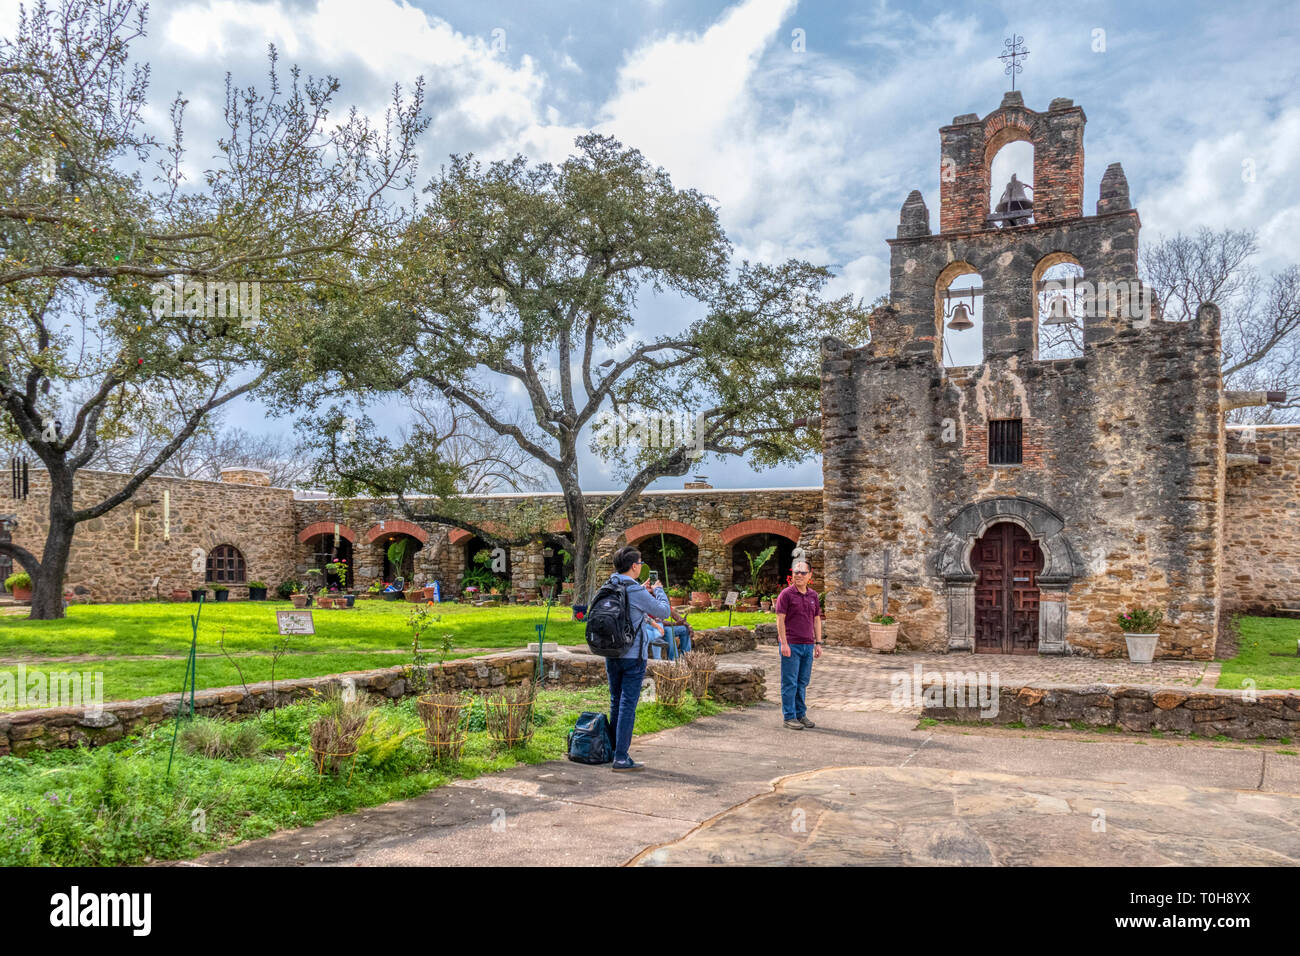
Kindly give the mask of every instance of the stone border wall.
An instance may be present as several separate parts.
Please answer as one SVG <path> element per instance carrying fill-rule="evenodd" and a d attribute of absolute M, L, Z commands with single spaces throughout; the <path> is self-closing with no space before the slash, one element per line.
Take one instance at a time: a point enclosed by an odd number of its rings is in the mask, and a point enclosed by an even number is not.
<path fill-rule="evenodd" d="M 923 705 L 922 716 L 941 720 L 988 721 L 997 726 L 1019 722 L 1031 726 L 1067 727 L 1080 722 L 1092 727 L 1110 727 L 1138 733 L 1154 730 L 1211 737 L 1221 735 L 1237 739 L 1265 739 L 1300 738 L 1300 691 L 1256 691 L 1250 701 L 1243 691 L 1115 684 L 1067 685 L 1039 684 L 1000 688 L 998 714 L 982 718 L 977 706 L 954 707 Z"/>
<path fill-rule="evenodd" d="M 182 695 L 176 693 L 127 701 L 106 703 L 99 714 L 89 714 L 81 707 L 49 708 L 0 713 L 0 756 L 20 756 L 31 751 L 110 743 L 175 717 Z M 414 693 L 406 681 L 404 665 L 388 668 L 275 682 L 274 695 L 269 681 L 240 686 L 207 689 L 194 694 L 195 712 L 198 716 L 233 719 L 294 702 L 348 683 L 359 693 L 396 700 Z M 517 651 L 481 657 L 467 658 L 428 667 L 433 691 L 485 690 L 523 682 L 535 673 L 537 653 Z M 562 651 L 543 655 L 548 687 L 573 688 L 597 686 L 607 681 L 604 659 L 593 655 Z M 721 664 L 709 684 L 713 698 L 728 703 L 750 703 L 765 699 L 764 669 L 734 664 Z M 745 643 L 738 635 L 727 634 L 721 647 Z"/>

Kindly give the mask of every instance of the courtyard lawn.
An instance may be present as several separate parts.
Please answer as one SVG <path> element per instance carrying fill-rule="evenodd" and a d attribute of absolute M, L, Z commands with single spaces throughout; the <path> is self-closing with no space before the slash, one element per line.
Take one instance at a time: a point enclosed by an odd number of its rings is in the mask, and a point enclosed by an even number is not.
<path fill-rule="evenodd" d="M 188 753 L 178 744 L 169 781 L 166 775 L 175 722 L 169 722 L 132 738 L 99 748 L 38 752 L 25 757 L 0 757 L 0 815 L 5 834 L 0 843 L 0 865 L 126 865 L 192 857 L 233 844 L 385 802 L 412 797 L 452 781 L 564 756 L 567 734 L 581 711 L 607 708 L 607 691 L 601 687 L 580 691 L 542 691 L 538 696 L 535 736 L 527 746 L 497 752 L 483 727 L 482 706 L 463 716 L 470 731 L 461 760 L 442 765 L 433 762 L 419 735 L 406 739 L 390 756 L 358 757 L 350 784 L 346 774 L 319 776 L 305 751 L 310 725 L 320 705 L 310 701 L 279 709 L 274 722 L 268 712 L 240 724 L 256 724 L 264 736 L 255 756 L 223 759 Z M 636 734 L 666 729 L 725 709 L 710 701 L 697 702 L 688 695 L 680 709 L 642 703 L 637 710 Z M 414 698 L 377 707 L 402 731 L 420 728 Z M 590 767 L 592 773 L 608 772 L 608 767 Z"/>
<path fill-rule="evenodd" d="M 15 674 L 18 661 L 24 663 L 29 674 L 39 671 L 103 671 L 105 701 L 124 700 L 178 691 L 184 678 L 191 632 L 190 617 L 199 607 L 191 603 L 140 603 L 130 604 L 72 605 L 62 621 L 32 621 L 13 615 L 0 616 L 0 669 Z M 309 677 L 399 665 L 410 661 L 411 633 L 407 623 L 414 604 L 360 600 L 355 608 L 342 611 L 312 609 L 316 634 L 294 637 L 276 669 L 276 680 Z M 225 648 L 238 662 L 246 683 L 270 680 L 271 650 L 278 640 L 275 611 L 293 607 L 288 601 L 204 603 L 199 620 L 198 689 L 237 685 L 240 677 L 217 643 L 225 628 Z M 546 618 L 545 606 L 476 607 L 449 603 L 428 608 L 441 619 L 426 630 L 422 643 L 430 661 L 436 660 L 441 634 L 450 634 L 453 648 L 447 659 L 494 650 L 520 649 L 537 637 L 536 626 Z M 583 644 L 583 623 L 574 621 L 569 607 L 551 608 L 545 639 L 566 645 Z M 709 612 L 690 616 L 697 629 L 727 624 L 726 612 Z M 733 623 L 748 626 L 775 619 L 771 613 L 734 614 Z"/>
<path fill-rule="evenodd" d="M 1217 687 L 1221 689 L 1241 690 L 1245 679 L 1254 679 L 1256 689 L 1289 689 L 1300 688 L 1300 656 L 1296 656 L 1297 642 L 1300 638 L 1300 621 L 1280 618 L 1242 617 L 1239 621 L 1238 653 L 1235 657 L 1223 663 Z M 1287 656 L 1272 656 L 1280 653 Z"/>

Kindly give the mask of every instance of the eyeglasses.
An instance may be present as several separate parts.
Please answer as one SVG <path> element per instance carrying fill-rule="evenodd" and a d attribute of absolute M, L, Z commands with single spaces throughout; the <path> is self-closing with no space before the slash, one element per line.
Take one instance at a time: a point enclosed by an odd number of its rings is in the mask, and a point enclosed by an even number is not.
<path fill-rule="evenodd" d="M 808 575 L 812 572 L 808 571 L 800 571 L 796 570 L 791 572 L 793 576 L 794 575 Z"/>

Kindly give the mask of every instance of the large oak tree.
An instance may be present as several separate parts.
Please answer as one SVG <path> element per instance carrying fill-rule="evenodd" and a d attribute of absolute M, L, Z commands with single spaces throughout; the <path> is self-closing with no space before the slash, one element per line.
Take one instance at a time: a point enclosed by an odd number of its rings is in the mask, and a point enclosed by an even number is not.
<path fill-rule="evenodd" d="M 698 468 L 697 449 L 714 456 L 744 457 L 759 468 L 804 458 L 820 448 L 820 431 L 811 420 L 820 405 L 820 342 L 826 334 L 864 341 L 867 311 L 849 296 L 827 301 L 820 294 L 831 277 L 827 270 L 794 259 L 774 266 L 734 261 L 716 212 L 705 195 L 674 187 L 667 174 L 612 138 L 591 134 L 578 138 L 576 153 L 563 163 L 530 165 L 523 157 L 484 165 L 470 157 L 454 157 L 429 186 L 422 215 L 369 267 L 367 293 L 323 312 L 310 337 L 310 376 L 280 379 L 285 403 L 339 401 L 333 416 L 316 431 L 325 477 L 339 494 L 394 495 L 410 518 L 462 527 L 495 544 L 519 544 L 540 538 L 571 553 L 579 601 L 591 593 L 601 573 L 592 560 L 601 534 L 653 480 Z M 568 531 L 553 531 L 538 506 L 521 506 L 516 520 L 484 527 L 461 495 L 460 473 L 431 436 L 419 430 L 400 443 L 346 413 L 349 406 L 417 396 L 437 396 L 510 440 L 560 489 Z M 579 465 L 588 450 L 609 460 L 623 487 L 597 508 L 584 496 Z M 687 433 L 637 430 L 648 409 L 699 424 Z M 657 328 L 641 306 L 653 294 L 673 317 Z"/>
<path fill-rule="evenodd" d="M 143 121 L 149 68 L 130 59 L 130 44 L 145 33 L 145 12 L 133 3 L 66 0 L 54 9 L 40 3 L 0 45 L 0 428 L 30 448 L 49 478 L 49 527 L 40 555 L 8 541 L 0 544 L 33 578 L 32 618 L 62 617 L 62 583 L 76 526 L 126 502 L 193 435 L 210 412 L 259 387 L 268 374 L 267 355 L 292 355 L 301 335 L 303 289 L 328 289 L 348 280 L 354 254 L 402 225 L 405 213 L 388 198 L 411 183 L 414 140 L 423 129 L 420 83 L 408 101 L 396 92 L 386 117 L 373 123 L 353 110 L 339 122 L 329 119 L 338 81 L 280 74 L 272 48 L 267 93 L 226 82 L 225 125 L 214 159 L 195 182 L 182 173 L 190 163 L 182 138 L 184 99 L 172 102 L 170 135 L 159 139 Z M 74 502 L 74 476 L 94 461 L 102 441 L 144 428 L 166 428 L 154 451 L 99 500 Z M 173 302 L 161 291 L 176 282 L 197 282 Z"/>

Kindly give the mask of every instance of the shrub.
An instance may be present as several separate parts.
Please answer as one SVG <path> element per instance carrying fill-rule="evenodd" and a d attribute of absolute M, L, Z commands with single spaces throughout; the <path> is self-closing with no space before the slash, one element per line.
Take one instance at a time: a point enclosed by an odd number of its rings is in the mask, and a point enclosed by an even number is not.
<path fill-rule="evenodd" d="M 17 588 L 31 588 L 32 585 L 30 576 L 28 573 L 20 571 L 6 578 L 4 583 L 7 590 L 11 592 Z"/>
<path fill-rule="evenodd" d="M 260 727 L 253 721 L 233 722 L 197 717 L 185 724 L 179 735 L 179 743 L 186 753 L 212 758 L 225 759 L 249 758 L 258 754 L 265 746 L 265 737 Z"/>
<path fill-rule="evenodd" d="M 262 589 L 268 589 L 268 585 L 264 582 L 255 580 L 253 581 L 247 582 L 247 587 L 251 589 L 261 588 Z"/>
<path fill-rule="evenodd" d="M 890 615 L 884 614 L 876 614 L 870 619 L 872 623 L 883 625 L 892 625 L 897 623 L 897 619 Z"/>
<path fill-rule="evenodd" d="M 301 587 L 300 582 L 293 580 L 287 580 L 280 583 L 276 589 L 276 594 L 283 600 L 288 600 L 293 593 L 298 593 Z"/>
<path fill-rule="evenodd" d="M 1146 634 L 1155 633 L 1158 626 L 1163 621 L 1163 612 L 1157 609 L 1135 608 L 1127 613 L 1121 612 L 1117 617 L 1117 622 L 1124 633 L 1135 633 Z"/>
<path fill-rule="evenodd" d="M 313 721 L 309 733 L 309 746 L 318 770 L 323 773 L 326 769 L 337 770 L 350 763 L 350 759 L 358 750 L 357 743 L 367 725 L 372 707 L 358 699 L 344 701 L 338 690 L 334 687 L 324 696 L 318 717 Z"/>
<path fill-rule="evenodd" d="M 688 585 L 690 591 L 703 592 L 716 595 L 720 589 L 720 584 L 717 578 L 697 567 L 693 572 Z"/>

